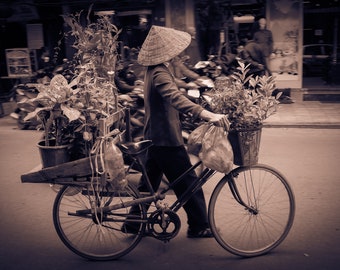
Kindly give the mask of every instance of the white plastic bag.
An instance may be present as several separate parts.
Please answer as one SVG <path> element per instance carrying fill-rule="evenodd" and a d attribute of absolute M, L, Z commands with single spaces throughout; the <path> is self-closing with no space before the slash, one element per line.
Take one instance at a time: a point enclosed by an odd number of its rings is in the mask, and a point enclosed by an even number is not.
<path fill-rule="evenodd" d="M 219 127 L 211 125 L 207 131 L 206 131 L 202 141 L 202 148 L 199 154 L 199 156 L 205 166 L 211 169 L 227 174 L 232 170 L 233 166 L 233 159 L 234 159 L 232 147 L 228 139 L 228 134 L 223 127 Z"/>
<path fill-rule="evenodd" d="M 113 140 L 109 139 L 104 142 L 104 172 L 106 180 L 110 181 L 115 187 L 119 188 L 123 188 L 125 187 L 127 183 L 124 165 L 124 162 L 122 153 L 118 147 L 115 144 Z"/>
<path fill-rule="evenodd" d="M 188 153 L 198 156 L 199 152 L 201 151 L 202 145 L 202 141 L 205 134 L 208 129 L 209 129 L 210 125 L 211 124 L 205 123 L 203 123 L 203 124 L 199 126 L 194 130 L 190 133 L 189 138 L 188 136 L 187 147 Z"/>

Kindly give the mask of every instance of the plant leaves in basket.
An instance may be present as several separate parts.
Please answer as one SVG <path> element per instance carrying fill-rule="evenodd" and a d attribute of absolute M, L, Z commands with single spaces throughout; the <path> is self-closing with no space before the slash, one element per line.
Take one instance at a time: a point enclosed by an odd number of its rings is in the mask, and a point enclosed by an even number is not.
<path fill-rule="evenodd" d="M 274 113 L 276 112 L 279 103 L 278 99 L 282 93 L 278 93 L 275 97 L 273 93 L 276 88 L 274 77 L 265 75 L 261 76 L 257 76 L 247 75 L 249 71 L 249 65 L 245 65 L 243 62 L 239 62 L 239 65 L 236 71 L 230 76 L 223 76 L 216 79 L 215 88 L 210 95 L 211 99 L 209 105 L 213 112 L 218 113 L 226 114 L 230 122 L 230 126 L 231 130 L 237 130 L 247 128 L 255 128 L 261 126 L 264 120 Z"/>

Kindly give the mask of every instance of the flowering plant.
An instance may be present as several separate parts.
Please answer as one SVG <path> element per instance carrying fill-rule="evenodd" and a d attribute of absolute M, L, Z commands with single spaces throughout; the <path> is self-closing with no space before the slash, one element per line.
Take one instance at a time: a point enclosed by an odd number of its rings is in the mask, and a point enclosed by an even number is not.
<path fill-rule="evenodd" d="M 226 114 L 230 122 L 230 126 L 231 130 L 239 130 L 247 128 L 255 128 L 261 126 L 264 120 L 266 119 L 275 112 L 279 103 L 278 99 L 282 93 L 280 93 L 273 97 L 273 92 L 276 88 L 274 78 L 266 75 L 260 76 L 256 76 L 248 75 L 249 70 L 249 66 L 239 61 L 239 65 L 234 73 L 227 77 L 221 77 L 216 80 L 214 89 L 211 95 L 211 99 L 209 103 L 210 108 L 216 113 Z"/>

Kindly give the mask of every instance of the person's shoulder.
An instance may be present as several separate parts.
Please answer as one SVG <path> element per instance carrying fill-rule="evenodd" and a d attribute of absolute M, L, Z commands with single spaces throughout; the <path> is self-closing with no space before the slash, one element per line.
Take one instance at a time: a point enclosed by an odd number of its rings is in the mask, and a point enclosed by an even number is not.
<path fill-rule="evenodd" d="M 156 77 L 163 78 L 166 76 L 170 76 L 171 73 L 170 72 L 167 66 L 163 63 L 163 64 L 156 65 L 154 66 L 150 66 L 148 67 L 149 73 Z"/>
<path fill-rule="evenodd" d="M 153 74 L 155 73 L 164 71 L 166 67 L 165 68 L 164 64 L 159 64 L 157 65 L 147 66 L 146 68 L 146 72 L 149 74 Z"/>

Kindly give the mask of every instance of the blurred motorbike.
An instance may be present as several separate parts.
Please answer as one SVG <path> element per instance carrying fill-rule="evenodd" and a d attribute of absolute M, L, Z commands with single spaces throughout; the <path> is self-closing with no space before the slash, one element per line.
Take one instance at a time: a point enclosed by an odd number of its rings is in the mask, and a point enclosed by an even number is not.
<path fill-rule="evenodd" d="M 222 74 L 222 68 L 220 64 L 218 62 L 218 57 L 215 55 L 209 55 L 208 58 L 208 60 L 204 61 L 199 61 L 194 65 L 193 70 L 197 73 L 202 76 L 205 76 L 213 80 Z"/>
<path fill-rule="evenodd" d="M 16 98 L 17 106 L 16 110 L 12 113 L 9 115 L 13 118 L 17 120 L 17 124 L 19 129 L 24 130 L 31 128 L 35 128 L 41 123 L 37 120 L 35 119 L 27 120 L 29 121 L 24 121 L 24 119 L 28 113 L 32 112 L 34 111 L 36 107 L 35 106 L 31 104 L 26 102 L 28 100 L 36 97 L 39 93 L 34 84 L 26 83 L 28 84 L 20 84 L 16 87 L 15 92 L 16 90 Z"/>

